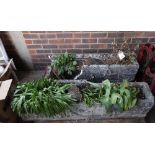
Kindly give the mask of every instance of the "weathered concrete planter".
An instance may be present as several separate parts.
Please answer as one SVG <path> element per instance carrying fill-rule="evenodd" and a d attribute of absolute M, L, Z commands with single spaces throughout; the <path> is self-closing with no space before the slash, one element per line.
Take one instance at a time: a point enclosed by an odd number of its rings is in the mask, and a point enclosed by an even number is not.
<path fill-rule="evenodd" d="M 135 83 L 132 83 L 130 84 L 141 88 L 143 93 L 145 97 L 145 99 L 138 99 L 138 104 L 133 108 L 128 111 L 127 111 L 120 113 L 121 112 L 106 113 L 106 111 L 104 107 L 99 105 L 96 105 L 92 107 L 91 108 L 86 106 L 85 104 L 81 102 L 81 103 L 74 104 L 70 111 L 67 112 L 66 115 L 62 114 L 63 115 L 58 115 L 54 117 L 48 117 L 36 115 L 23 115 L 22 118 L 23 121 L 42 122 L 144 122 L 144 120 L 147 114 L 153 106 L 154 104 L 154 98 L 147 84 L 143 82 L 139 82 Z M 68 83 L 72 82 L 72 83 L 82 87 L 82 86 L 86 85 L 87 81 L 74 80 L 72 81 L 66 81 L 62 80 L 63 83 Z"/>
<path fill-rule="evenodd" d="M 112 82 L 120 82 L 124 79 L 128 80 L 129 81 L 133 81 L 138 70 L 139 66 L 139 65 L 135 63 L 136 64 L 126 65 L 88 65 L 84 65 L 82 68 L 81 74 L 76 77 L 75 79 L 85 79 L 91 81 L 97 82 L 101 82 L 106 79 L 108 79 Z"/>
<path fill-rule="evenodd" d="M 112 82 L 120 82 L 124 79 L 128 80 L 129 81 L 133 81 L 135 78 L 135 76 L 139 68 L 139 66 L 138 62 L 136 62 L 132 64 L 126 65 L 114 64 L 110 64 L 110 65 L 102 63 L 101 60 L 104 62 L 104 61 L 107 57 L 109 60 L 109 55 L 111 54 L 106 53 L 108 54 L 78 54 L 76 55 L 77 59 L 78 60 L 84 62 L 84 60 L 88 59 L 89 58 L 93 58 L 97 61 L 99 62 L 100 60 L 100 63 L 94 64 L 96 63 L 88 64 L 83 64 L 81 68 L 81 72 L 75 76 L 75 80 L 81 79 L 85 79 L 91 81 L 97 82 L 101 82 L 106 79 L 108 79 Z M 50 77 L 50 72 L 45 76 Z"/>

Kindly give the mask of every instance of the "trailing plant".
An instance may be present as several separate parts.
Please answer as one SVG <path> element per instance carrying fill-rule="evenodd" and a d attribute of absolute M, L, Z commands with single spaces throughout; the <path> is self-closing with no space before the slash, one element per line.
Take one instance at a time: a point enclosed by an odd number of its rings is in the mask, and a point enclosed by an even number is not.
<path fill-rule="evenodd" d="M 91 85 L 87 86 L 83 91 L 82 89 L 83 98 L 84 102 L 89 106 L 93 106 L 92 105 L 98 102 L 99 103 L 102 105 L 104 105 L 107 111 L 117 110 L 120 111 L 126 111 L 135 106 L 137 102 L 137 98 L 139 91 L 139 89 L 133 86 L 130 86 L 127 80 L 124 80 L 122 83 L 118 84 L 111 84 L 109 80 L 106 80 L 101 83 L 103 84 L 98 84 L 90 82 L 88 83 Z"/>
<path fill-rule="evenodd" d="M 69 84 L 60 84 L 58 81 L 54 80 L 55 81 L 48 79 L 42 79 L 40 80 L 34 81 L 18 85 L 16 91 L 15 91 L 13 100 L 11 104 L 11 107 L 14 112 L 18 113 L 19 117 L 20 116 L 23 114 L 43 114 L 47 116 L 55 116 L 56 114 L 65 113 L 66 110 L 69 109 L 70 105 L 74 102 L 74 99 L 72 99 L 71 95 L 68 94 L 68 90 L 70 89 L 71 85 Z"/>
<path fill-rule="evenodd" d="M 75 56 L 73 56 L 73 55 L 66 52 L 65 53 L 60 55 L 56 57 L 51 60 L 51 65 L 53 68 L 53 69 L 57 71 L 58 75 L 59 76 L 65 77 L 63 76 L 67 75 L 65 76 L 71 76 L 75 73 L 77 66 L 77 62 Z"/>

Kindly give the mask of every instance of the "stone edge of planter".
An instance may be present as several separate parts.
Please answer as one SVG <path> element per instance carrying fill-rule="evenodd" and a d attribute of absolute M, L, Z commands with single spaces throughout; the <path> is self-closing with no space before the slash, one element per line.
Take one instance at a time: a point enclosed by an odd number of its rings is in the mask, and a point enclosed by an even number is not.
<path fill-rule="evenodd" d="M 100 79 L 99 82 L 101 82 L 101 78 L 103 80 L 108 79 L 113 82 L 119 82 L 123 80 L 123 79 L 127 79 L 129 81 L 133 81 L 137 72 L 138 72 L 139 66 L 140 65 L 136 62 L 135 64 L 125 65 L 114 64 L 108 65 L 109 64 L 97 65 L 84 65 L 82 66 L 80 74 L 79 74 L 74 78 L 75 80 L 79 79 L 83 79 L 90 80 Z"/>

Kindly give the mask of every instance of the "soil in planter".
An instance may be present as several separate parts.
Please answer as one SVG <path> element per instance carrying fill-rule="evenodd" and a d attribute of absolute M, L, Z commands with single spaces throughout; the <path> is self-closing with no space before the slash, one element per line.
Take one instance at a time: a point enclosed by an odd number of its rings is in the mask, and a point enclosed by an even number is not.
<path fill-rule="evenodd" d="M 84 59 L 83 61 L 85 62 L 82 62 L 86 65 L 90 65 L 93 64 L 97 65 L 106 64 L 112 65 L 113 64 L 124 64 L 126 65 L 133 64 L 133 62 L 134 62 L 132 58 L 129 58 L 130 56 L 132 57 L 132 55 L 126 56 L 123 60 L 119 60 L 117 53 L 113 53 L 109 54 L 102 54 L 102 58 L 98 59 L 97 58 L 93 58 L 89 57 Z M 136 59 L 135 60 L 136 62 Z"/>
<path fill-rule="evenodd" d="M 146 98 L 142 90 L 142 88 L 139 88 L 139 92 L 138 97 L 140 99 L 146 99 Z"/>

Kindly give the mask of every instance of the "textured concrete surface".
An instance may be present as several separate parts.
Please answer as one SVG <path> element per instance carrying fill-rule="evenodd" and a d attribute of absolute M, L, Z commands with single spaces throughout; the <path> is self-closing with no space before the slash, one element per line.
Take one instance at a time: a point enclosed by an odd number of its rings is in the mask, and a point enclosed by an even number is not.
<path fill-rule="evenodd" d="M 82 70 L 80 76 L 79 75 L 77 79 L 86 79 L 91 81 L 102 82 L 102 80 L 108 79 L 112 82 L 120 82 L 124 79 L 128 80 L 129 81 L 133 81 L 138 70 L 139 66 L 138 64 L 134 64 L 130 65 L 84 65 L 82 68 Z"/>
<path fill-rule="evenodd" d="M 135 78 L 135 76 L 139 68 L 139 66 L 138 62 L 133 62 L 135 63 L 127 65 L 125 64 L 106 64 L 106 60 L 110 60 L 114 57 L 109 53 L 106 53 L 102 54 L 84 54 L 82 55 L 78 54 L 75 56 L 79 59 L 88 60 L 89 63 L 89 57 L 90 59 L 90 63 L 83 65 L 81 71 L 80 75 L 78 75 L 76 79 L 86 79 L 92 81 L 98 82 L 102 82 L 102 80 L 108 79 L 112 82 L 120 82 L 124 79 L 128 80 L 129 81 L 133 81 Z M 93 62 L 93 58 L 95 61 L 97 62 Z"/>

